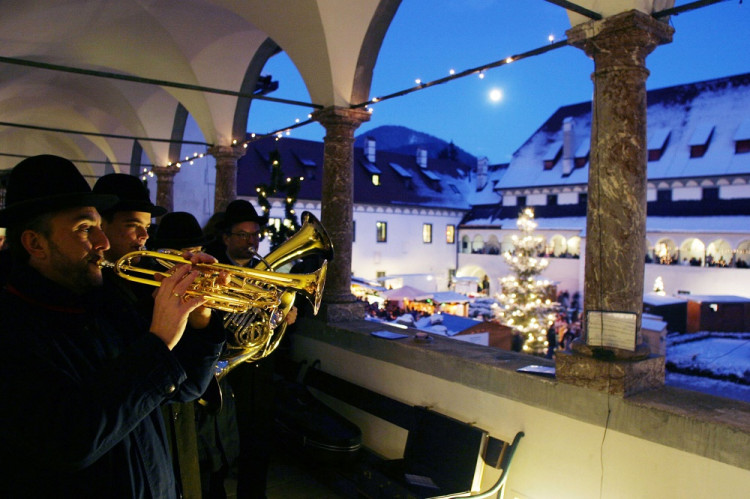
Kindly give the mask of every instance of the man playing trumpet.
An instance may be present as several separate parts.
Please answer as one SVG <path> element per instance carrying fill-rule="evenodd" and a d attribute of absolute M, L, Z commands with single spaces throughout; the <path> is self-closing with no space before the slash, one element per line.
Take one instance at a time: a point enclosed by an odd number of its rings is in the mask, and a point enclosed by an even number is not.
<path fill-rule="evenodd" d="M 160 407 L 164 402 L 194 400 L 206 389 L 223 344 L 224 334 L 185 334 L 188 316 L 206 302 L 205 298 L 186 293 L 198 276 L 192 265 L 214 261 L 206 255 L 190 255 L 190 264 L 176 266 L 168 277 L 160 276 L 150 321 L 144 321 L 141 314 L 104 287 L 99 264 L 110 245 L 102 229 L 98 209 L 107 210 L 118 200 L 110 195 L 94 194 L 73 163 L 57 156 L 43 155 L 22 160 L 9 174 L 5 209 L 0 212 L 0 226 L 7 226 L 13 262 L 8 283 L 0 298 L 0 384 L 4 399 L 4 410 L 0 412 L 0 472 L 7 497 L 178 497 Z"/>

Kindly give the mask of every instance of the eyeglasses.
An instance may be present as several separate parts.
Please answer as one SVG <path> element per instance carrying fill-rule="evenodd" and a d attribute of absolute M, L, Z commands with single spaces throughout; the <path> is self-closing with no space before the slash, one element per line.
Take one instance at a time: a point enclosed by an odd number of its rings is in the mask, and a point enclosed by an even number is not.
<path fill-rule="evenodd" d="M 241 231 L 242 232 L 231 233 L 229 234 L 236 237 L 243 241 L 247 241 L 251 239 L 251 238 L 255 238 L 262 239 L 263 234 L 262 231 L 257 231 L 252 233 Z"/>

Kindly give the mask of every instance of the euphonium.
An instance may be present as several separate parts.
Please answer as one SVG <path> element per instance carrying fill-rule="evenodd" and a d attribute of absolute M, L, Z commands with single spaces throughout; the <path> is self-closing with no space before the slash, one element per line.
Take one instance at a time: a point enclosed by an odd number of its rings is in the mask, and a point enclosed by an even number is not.
<path fill-rule="evenodd" d="M 252 362 L 262 359 L 274 351 L 281 342 L 287 326 L 286 318 L 294 303 L 296 294 L 300 289 L 287 286 L 280 295 L 278 307 L 274 310 L 256 306 L 249 312 L 230 313 L 225 316 L 224 323 L 228 336 L 226 350 L 217 366 L 216 375 L 219 380 L 241 362 Z M 259 272 L 272 272 L 292 261 L 315 255 L 322 259 L 323 265 L 314 273 L 320 273 L 319 280 L 324 282 L 328 261 L 333 258 L 333 248 L 330 238 L 322 225 L 315 216 L 308 212 L 303 212 L 302 217 L 303 224 L 299 230 L 275 250 L 260 260 L 253 270 Z M 322 295 L 322 285 L 321 293 L 316 302 L 310 300 L 313 305 L 313 313 L 317 313 Z M 300 276 L 308 274 L 284 274 L 292 276 Z"/>

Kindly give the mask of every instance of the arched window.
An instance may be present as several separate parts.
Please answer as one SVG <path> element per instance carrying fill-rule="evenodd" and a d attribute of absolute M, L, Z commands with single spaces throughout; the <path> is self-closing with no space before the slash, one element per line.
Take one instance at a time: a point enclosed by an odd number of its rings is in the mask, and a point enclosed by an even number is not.
<path fill-rule="evenodd" d="M 709 244 L 706 249 L 706 266 L 727 266 L 731 264 L 733 255 L 731 245 L 726 240 L 718 239 Z"/>
<path fill-rule="evenodd" d="M 662 238 L 655 244 L 653 252 L 654 262 L 667 265 L 677 263 L 678 253 L 676 245 L 672 239 L 668 238 Z"/>
<path fill-rule="evenodd" d="M 497 255 L 501 253 L 501 245 L 496 235 L 490 235 L 485 245 L 485 253 L 490 254 Z"/>
<path fill-rule="evenodd" d="M 570 257 L 576 258 L 580 258 L 581 246 L 581 238 L 578 236 L 572 236 L 567 242 L 567 250 Z"/>
<path fill-rule="evenodd" d="M 483 253 L 484 247 L 484 243 L 483 239 L 481 235 L 476 235 L 473 239 L 471 246 L 471 253 Z"/>
<path fill-rule="evenodd" d="M 461 250 L 460 248 L 461 253 L 469 253 L 470 251 L 470 239 L 468 235 L 464 235 L 461 239 Z"/>
<path fill-rule="evenodd" d="M 702 266 L 704 262 L 705 250 L 705 244 L 700 239 L 694 238 L 688 238 L 680 245 L 680 263 L 684 265 L 698 266 Z"/>
<path fill-rule="evenodd" d="M 735 256 L 735 265 L 740 268 L 750 268 L 750 240 L 744 240 L 738 245 Z"/>
<path fill-rule="evenodd" d="M 567 246 L 567 242 L 564 236 L 557 234 L 552 236 L 547 246 L 548 252 L 550 256 L 557 257 L 563 257 L 567 256 L 568 251 Z"/>

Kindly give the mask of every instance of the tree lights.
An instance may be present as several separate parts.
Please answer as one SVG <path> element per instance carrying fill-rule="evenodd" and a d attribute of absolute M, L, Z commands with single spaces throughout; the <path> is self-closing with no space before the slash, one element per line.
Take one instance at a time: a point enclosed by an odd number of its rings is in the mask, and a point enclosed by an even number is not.
<path fill-rule="evenodd" d="M 533 234 L 538 224 L 534 221 L 534 209 L 526 208 L 518 215 L 517 226 L 522 233 L 522 237 L 512 236 L 514 246 L 512 250 L 506 251 L 503 255 L 508 266 L 513 270 L 514 274 L 501 278 L 502 291 L 497 297 L 501 305 L 496 317 L 506 325 L 511 327 L 524 337 L 523 352 L 544 356 L 547 347 L 546 330 L 554 321 L 558 304 L 549 298 L 552 292 L 550 281 L 534 279 L 548 266 L 548 259 L 539 256 L 544 249 L 544 238 Z"/>

